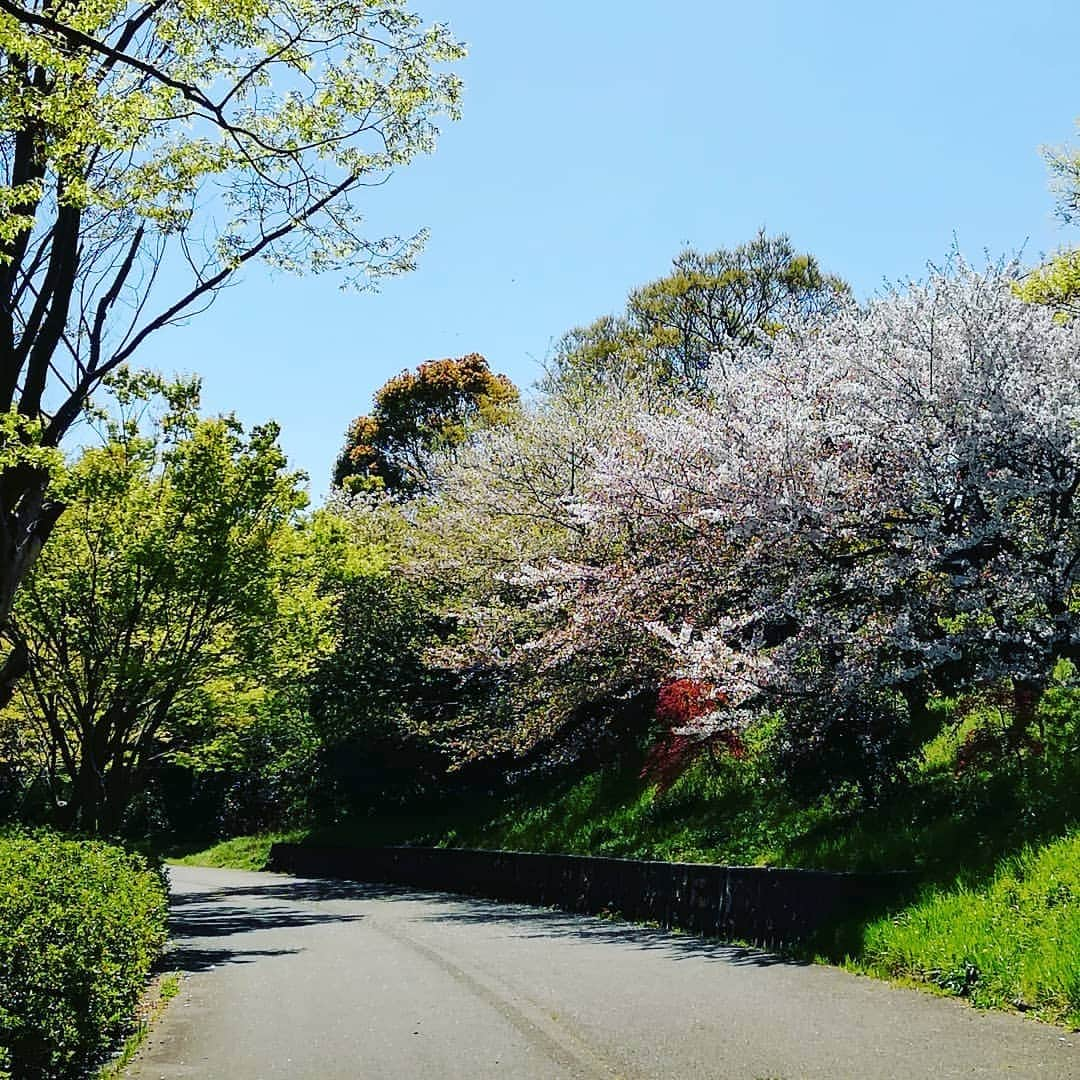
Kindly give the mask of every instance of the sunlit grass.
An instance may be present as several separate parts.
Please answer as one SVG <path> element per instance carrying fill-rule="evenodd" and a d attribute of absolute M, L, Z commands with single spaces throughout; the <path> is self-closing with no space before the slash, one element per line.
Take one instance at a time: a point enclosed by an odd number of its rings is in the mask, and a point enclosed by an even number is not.
<path fill-rule="evenodd" d="M 306 835 L 302 830 L 297 832 L 266 834 L 238 837 L 221 841 L 200 851 L 167 861 L 180 865 L 258 871 L 267 868 L 271 845 L 276 842 L 297 842 Z"/>
<path fill-rule="evenodd" d="M 982 1006 L 1011 1006 L 1030 1010 L 1044 1019 L 1080 1026 L 1080 834 L 1074 834 L 1038 849 L 1031 848 L 1001 861 L 991 880 L 976 885 L 959 880 L 950 887 L 932 887 L 916 902 L 891 917 L 875 920 L 865 928 L 861 955 L 854 958 L 851 965 L 874 974 L 928 983 Z"/>

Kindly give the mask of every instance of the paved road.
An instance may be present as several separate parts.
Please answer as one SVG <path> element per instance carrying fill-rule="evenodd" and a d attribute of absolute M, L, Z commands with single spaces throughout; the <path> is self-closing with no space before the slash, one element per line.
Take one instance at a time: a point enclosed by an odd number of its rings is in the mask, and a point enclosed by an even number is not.
<path fill-rule="evenodd" d="M 563 1080 L 567 1078 L 766 1080 L 986 1077 L 1080 1078 L 1080 1038 L 1021 1017 L 977 1012 L 963 1005 L 821 967 L 783 962 L 765 954 L 588 918 L 406 890 L 215 870 L 173 868 L 175 964 L 189 974 L 128 1076 L 132 1080 L 360 1080 Z"/>

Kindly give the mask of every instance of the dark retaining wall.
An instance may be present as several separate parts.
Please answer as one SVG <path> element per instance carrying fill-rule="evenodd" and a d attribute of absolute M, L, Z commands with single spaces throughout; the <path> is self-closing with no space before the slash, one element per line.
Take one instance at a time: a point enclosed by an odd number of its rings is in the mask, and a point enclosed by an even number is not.
<path fill-rule="evenodd" d="M 630 920 L 654 922 L 664 927 L 685 929 L 705 936 L 772 946 L 798 941 L 819 928 L 864 910 L 879 909 L 900 898 L 914 879 L 905 873 L 869 874 L 657 862 L 599 857 L 477 850 L 406 847 L 358 849 L 273 844 L 269 868 L 302 875 L 334 877 L 361 882 L 396 884 L 553 907 L 589 914 L 612 912 Z"/>

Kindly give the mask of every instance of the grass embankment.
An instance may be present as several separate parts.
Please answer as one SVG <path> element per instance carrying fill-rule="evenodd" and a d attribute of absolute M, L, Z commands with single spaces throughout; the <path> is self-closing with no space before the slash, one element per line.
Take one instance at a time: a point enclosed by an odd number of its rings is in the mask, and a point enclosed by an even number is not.
<path fill-rule="evenodd" d="M 915 901 L 842 928 L 814 945 L 819 956 L 872 974 L 921 983 L 985 1006 L 1020 1007 L 1047 1019 L 1080 1025 L 1080 753 L 1080 709 L 1075 691 L 1060 690 L 1049 696 L 1043 712 L 1048 734 L 1042 754 L 1003 754 L 957 772 L 957 753 L 973 725 L 993 725 L 993 715 L 974 716 L 958 728 L 950 727 L 926 745 L 916 767 L 874 806 L 844 786 L 816 800 L 796 799 L 770 770 L 765 740 L 747 760 L 699 760 L 665 793 L 641 779 L 633 762 L 563 784 L 523 791 L 493 810 L 489 801 L 450 807 L 415 817 L 373 817 L 309 834 L 312 842 L 366 845 L 407 842 L 753 865 L 799 866 L 838 870 L 917 870 L 925 884 Z M 241 845 L 241 851 L 269 850 L 269 838 Z M 224 859 L 228 850 L 220 846 L 202 857 Z"/>
<path fill-rule="evenodd" d="M 164 880 L 143 858 L 102 842 L 76 841 L 41 833 L 0 835 L 0 1078 L 47 1080 L 84 1076 L 86 1068 L 129 1030 L 137 1002 L 165 942 L 167 901 Z"/>
<path fill-rule="evenodd" d="M 1080 1028 L 1080 833 L 1003 860 L 990 878 L 928 889 L 918 902 L 888 917 L 878 918 L 864 928 L 861 952 L 848 960 L 849 965 L 867 973 L 925 983 L 951 994 L 968 997 L 975 1005 L 1029 1009 L 1042 1018 Z"/>
<path fill-rule="evenodd" d="M 168 862 L 183 865 L 256 871 L 266 869 L 272 844 L 278 842 L 294 842 L 304 839 L 306 832 L 295 832 L 251 835 L 222 840 L 202 849 L 182 855 L 175 855 L 168 858 Z"/>

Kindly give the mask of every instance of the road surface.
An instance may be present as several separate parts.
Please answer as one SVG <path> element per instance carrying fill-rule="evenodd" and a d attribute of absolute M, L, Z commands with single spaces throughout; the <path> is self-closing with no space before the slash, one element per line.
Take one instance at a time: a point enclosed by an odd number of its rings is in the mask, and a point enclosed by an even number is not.
<path fill-rule="evenodd" d="M 568 1078 L 772 1080 L 982 1077 L 1080 1078 L 1080 1037 L 1017 1016 L 977 1012 L 967 1006 L 828 968 L 786 962 L 762 953 L 585 917 L 409 890 L 218 870 L 172 867 L 175 966 L 189 974 L 127 1075 L 130 1080 L 488 1080 L 564 1080 Z"/>

